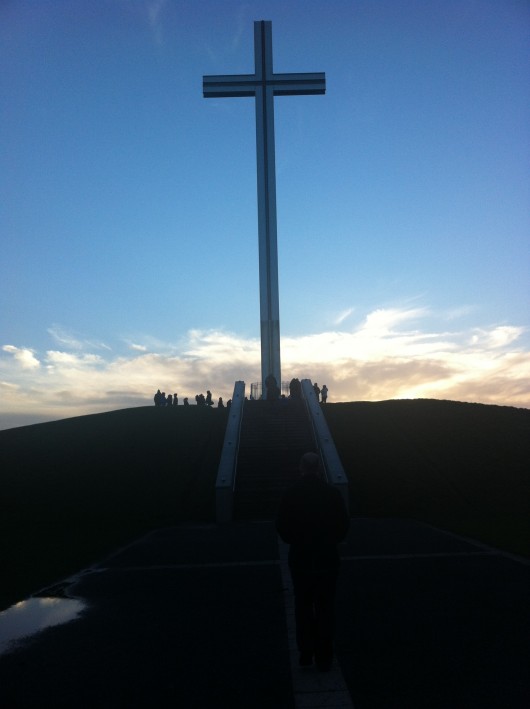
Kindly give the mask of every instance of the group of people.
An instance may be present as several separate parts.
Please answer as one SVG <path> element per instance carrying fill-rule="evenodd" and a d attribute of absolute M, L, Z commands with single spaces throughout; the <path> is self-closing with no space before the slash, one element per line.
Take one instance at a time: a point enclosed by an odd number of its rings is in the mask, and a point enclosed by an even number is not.
<path fill-rule="evenodd" d="M 206 398 L 202 393 L 195 396 L 195 401 L 198 406 L 202 406 L 213 407 L 213 402 L 211 390 L 207 390 Z M 217 408 L 225 408 L 225 406 L 222 397 L 219 397 L 217 404 Z"/>
<path fill-rule="evenodd" d="M 320 402 L 324 404 L 327 402 L 328 390 L 327 386 L 324 384 L 321 390 L 316 382 L 315 382 L 313 386 L 317 401 L 322 401 Z"/>
<path fill-rule="evenodd" d="M 270 401 L 278 399 L 282 396 L 281 391 L 276 379 L 273 375 L 269 375 L 265 381 L 266 392 L 264 398 Z M 167 395 L 158 389 L 154 396 L 154 402 L 155 406 L 179 406 L 179 401 L 177 393 Z M 293 378 L 289 384 L 289 394 L 291 399 L 297 399 L 302 397 L 301 381 L 297 378 Z M 211 391 L 208 389 L 205 397 L 202 393 L 195 396 L 195 402 L 199 406 L 213 407 L 214 404 Z M 316 382 L 312 385 L 317 401 L 325 404 L 327 401 L 328 389 L 325 384 L 320 388 Z M 220 396 L 217 403 L 217 408 L 226 408 L 222 398 Z M 188 407 L 189 403 L 187 396 L 183 400 L 183 405 Z"/>
<path fill-rule="evenodd" d="M 268 400 L 275 400 L 283 396 L 277 383 L 276 379 L 273 375 L 269 375 L 265 381 L 266 392 L 264 397 Z M 293 378 L 289 384 L 289 395 L 291 399 L 298 399 L 302 398 L 302 388 L 300 380 L 297 378 Z M 327 387 L 324 383 L 322 390 L 315 381 L 313 388 L 317 401 L 323 403 L 327 403 L 328 391 Z"/>
<path fill-rule="evenodd" d="M 154 402 L 155 406 L 178 406 L 179 402 L 178 395 L 177 393 L 167 395 L 158 389 L 154 396 Z M 206 398 L 202 393 L 195 396 L 195 401 L 198 406 L 202 406 L 213 407 L 213 402 L 211 390 L 207 390 Z M 218 408 L 225 408 L 225 405 L 221 396 L 219 398 L 217 404 Z M 183 400 L 183 406 L 190 406 L 189 401 L 187 396 Z"/>
<path fill-rule="evenodd" d="M 178 406 L 178 394 L 169 394 L 166 396 L 165 392 L 161 392 L 159 388 L 154 396 L 154 402 L 155 406 Z M 184 399 L 184 404 L 186 405 L 188 399 Z"/>

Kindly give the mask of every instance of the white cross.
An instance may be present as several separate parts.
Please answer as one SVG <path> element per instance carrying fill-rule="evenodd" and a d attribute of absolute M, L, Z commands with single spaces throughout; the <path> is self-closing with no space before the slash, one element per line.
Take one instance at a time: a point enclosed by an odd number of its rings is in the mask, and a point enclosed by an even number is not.
<path fill-rule="evenodd" d="M 272 26 L 270 21 L 255 21 L 254 28 L 255 73 L 251 75 L 220 75 L 203 77 L 203 95 L 207 98 L 230 97 L 255 97 L 256 101 L 257 192 L 258 198 L 259 273 L 260 285 L 261 351 L 261 374 L 263 390 L 265 395 L 265 381 L 268 375 L 272 374 L 281 388 L 277 235 L 274 132 L 274 95 L 325 94 L 325 73 L 306 73 L 274 74 L 272 56 Z"/>

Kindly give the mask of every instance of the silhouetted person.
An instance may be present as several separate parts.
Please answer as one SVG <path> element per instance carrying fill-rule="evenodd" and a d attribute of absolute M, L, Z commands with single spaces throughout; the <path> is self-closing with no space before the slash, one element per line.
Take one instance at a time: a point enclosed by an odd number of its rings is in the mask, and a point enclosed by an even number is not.
<path fill-rule="evenodd" d="M 313 385 L 313 387 L 316 397 L 317 402 L 319 402 L 320 391 L 321 391 L 316 382 Z"/>
<path fill-rule="evenodd" d="M 161 404 L 161 394 L 160 389 L 158 389 L 154 396 L 154 402 L 155 406 L 160 406 Z"/>
<path fill-rule="evenodd" d="M 226 404 L 227 412 L 229 412 L 232 404 L 232 399 L 229 399 Z"/>
<path fill-rule="evenodd" d="M 173 398 L 173 406 L 177 406 L 178 404 L 178 394 L 176 393 L 174 393 Z"/>
<path fill-rule="evenodd" d="M 189 406 L 188 396 L 187 398 L 186 396 L 183 400 L 183 405 L 185 406 Z"/>
<path fill-rule="evenodd" d="M 162 392 L 160 398 L 160 406 L 166 406 L 167 402 L 165 392 Z"/>
<path fill-rule="evenodd" d="M 219 397 L 218 404 L 218 408 L 225 408 L 222 397 Z"/>
<path fill-rule="evenodd" d="M 211 391 L 207 389 L 207 393 L 205 401 L 206 406 L 210 407 L 213 406 L 212 395 Z"/>
<path fill-rule="evenodd" d="M 301 384 L 298 378 L 293 378 L 289 385 L 290 397 L 294 399 L 301 398 Z"/>
<path fill-rule="evenodd" d="M 167 397 L 167 403 L 166 401 L 167 406 L 172 406 L 173 404 L 173 398 L 171 394 L 170 393 Z"/>
<path fill-rule="evenodd" d="M 276 522 L 277 531 L 283 540 L 290 545 L 289 556 L 289 566 L 294 588 L 295 604 L 296 636 L 301 665 L 311 665 L 314 657 L 318 670 L 326 671 L 331 668 L 333 653 L 334 615 L 334 600 L 340 561 L 337 544 L 345 537 L 349 527 L 349 519 L 345 504 L 339 491 L 324 481 L 320 475 L 319 457 L 314 453 L 305 453 L 300 462 L 301 479 L 283 496 Z"/>
<path fill-rule="evenodd" d="M 323 404 L 325 404 L 327 400 L 328 393 L 328 389 L 326 385 L 324 384 L 321 390 L 321 400 Z"/>
<path fill-rule="evenodd" d="M 266 399 L 270 401 L 273 400 L 277 400 L 280 396 L 280 389 L 274 376 L 271 374 L 267 376 L 265 381 L 266 393 Z"/>

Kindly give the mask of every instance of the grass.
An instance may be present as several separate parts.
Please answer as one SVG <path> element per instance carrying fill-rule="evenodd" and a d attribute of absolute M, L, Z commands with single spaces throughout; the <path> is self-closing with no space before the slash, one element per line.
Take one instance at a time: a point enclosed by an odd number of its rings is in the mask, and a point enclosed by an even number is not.
<path fill-rule="evenodd" d="M 152 406 L 125 410 L 0 431 L 0 555 L 2 570 L 0 609 L 102 558 L 105 554 L 152 529 L 187 522 L 213 521 L 215 505 L 214 484 L 226 423 L 227 411 L 197 407 L 156 408 Z M 323 408 L 350 482 L 351 512 L 357 516 L 408 517 L 422 520 L 515 553 L 530 556 L 530 410 L 430 400 L 328 404 Z"/>
<path fill-rule="evenodd" d="M 214 517 L 214 499 L 215 477 L 226 425 L 226 410 L 191 407 L 164 408 L 143 407 L 1 431 L 0 436 L 0 554 L 2 568 L 0 609 L 97 560 L 113 549 L 154 528 L 177 524 L 183 521 L 211 521 Z"/>
<path fill-rule="evenodd" d="M 515 553 L 530 557 L 530 410 L 433 400 L 404 400 L 372 403 L 366 402 L 325 405 L 324 412 L 349 480 L 351 512 L 357 515 L 383 517 L 408 517 L 421 520 Z"/>

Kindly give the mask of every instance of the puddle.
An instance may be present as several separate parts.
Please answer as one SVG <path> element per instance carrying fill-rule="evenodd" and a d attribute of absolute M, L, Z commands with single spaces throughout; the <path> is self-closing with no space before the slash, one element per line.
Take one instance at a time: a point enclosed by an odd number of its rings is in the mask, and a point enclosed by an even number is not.
<path fill-rule="evenodd" d="M 76 619 L 87 605 L 81 601 L 74 599 L 50 597 L 32 598 L 20 602 L 0 613 L 0 655 L 14 650 L 16 641 L 28 638 L 49 627 L 66 623 Z"/>

